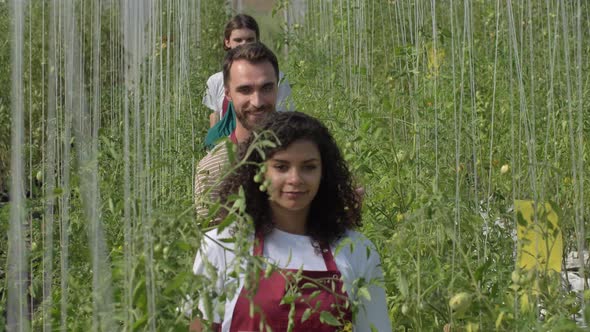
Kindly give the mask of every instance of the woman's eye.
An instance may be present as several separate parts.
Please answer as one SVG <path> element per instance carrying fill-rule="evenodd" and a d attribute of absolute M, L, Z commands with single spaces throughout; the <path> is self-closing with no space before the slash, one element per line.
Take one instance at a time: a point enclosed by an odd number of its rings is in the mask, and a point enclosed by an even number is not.
<path fill-rule="evenodd" d="M 281 171 L 286 171 L 288 167 L 285 165 L 276 165 L 273 167 L 277 170 L 283 172 Z"/>
<path fill-rule="evenodd" d="M 307 165 L 303 167 L 305 168 L 303 169 L 310 170 L 315 170 L 317 167 L 317 165 Z"/>

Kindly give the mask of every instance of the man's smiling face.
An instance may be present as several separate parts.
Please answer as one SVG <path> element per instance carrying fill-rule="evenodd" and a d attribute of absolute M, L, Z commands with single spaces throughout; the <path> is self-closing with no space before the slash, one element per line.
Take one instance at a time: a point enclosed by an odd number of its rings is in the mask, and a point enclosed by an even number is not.
<path fill-rule="evenodd" d="M 247 130 L 252 130 L 256 125 L 260 123 L 269 112 L 274 112 L 278 90 L 277 74 L 273 66 L 269 61 L 265 61 L 258 63 L 252 63 L 246 60 L 236 60 L 232 65 L 229 72 L 229 81 L 226 86 L 226 94 L 229 100 L 233 101 L 237 119 L 239 123 Z"/>

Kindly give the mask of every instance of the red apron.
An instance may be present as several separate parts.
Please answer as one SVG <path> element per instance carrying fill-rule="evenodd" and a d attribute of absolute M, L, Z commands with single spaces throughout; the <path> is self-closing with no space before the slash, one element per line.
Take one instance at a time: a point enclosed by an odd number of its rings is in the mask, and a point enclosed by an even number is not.
<path fill-rule="evenodd" d="M 331 326 L 320 322 L 320 312 L 327 311 L 343 325 L 352 321 L 352 314 L 347 295 L 343 290 L 341 276 L 329 247 L 321 245 L 321 250 L 327 271 L 311 271 L 303 270 L 302 274 L 303 278 L 297 283 L 292 276 L 296 274 L 299 270 L 287 269 L 273 272 L 268 278 L 260 277 L 257 291 L 252 299 L 256 309 L 252 311 L 255 316 L 250 317 L 250 299 L 247 295 L 249 291 L 243 288 L 240 294 L 234 309 L 230 328 L 230 332 L 246 331 L 251 332 L 266 332 L 268 330 L 260 327 L 261 312 L 266 324 L 273 332 L 287 331 L 291 304 L 280 304 L 288 289 L 295 290 L 302 295 L 295 298 L 294 332 L 310 331 L 329 332 L 337 331 L 340 327 Z M 257 233 L 253 252 L 254 256 L 262 256 L 264 244 L 264 237 Z M 302 316 L 309 307 L 316 308 L 306 320 L 302 323 Z"/>

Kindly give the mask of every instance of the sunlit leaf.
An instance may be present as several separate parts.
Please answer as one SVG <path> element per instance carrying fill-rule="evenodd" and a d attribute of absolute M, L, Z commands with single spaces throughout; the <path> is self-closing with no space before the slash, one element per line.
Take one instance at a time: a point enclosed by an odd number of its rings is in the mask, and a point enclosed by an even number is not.
<path fill-rule="evenodd" d="M 301 321 L 302 323 L 309 319 L 309 317 L 310 317 L 312 313 L 312 309 L 311 308 L 307 308 L 304 312 L 302 316 Z"/>
<path fill-rule="evenodd" d="M 322 311 L 320 314 L 320 322 L 326 324 L 333 326 L 339 326 L 343 325 L 339 322 L 337 318 L 336 318 L 328 311 Z"/>

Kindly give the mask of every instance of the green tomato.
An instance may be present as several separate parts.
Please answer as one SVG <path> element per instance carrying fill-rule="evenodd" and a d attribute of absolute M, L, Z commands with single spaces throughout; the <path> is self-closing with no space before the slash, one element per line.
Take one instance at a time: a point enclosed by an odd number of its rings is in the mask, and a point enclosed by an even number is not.
<path fill-rule="evenodd" d="M 396 158 L 398 162 L 402 162 L 406 160 L 407 155 L 405 151 L 403 150 L 401 150 L 396 154 Z"/>
<path fill-rule="evenodd" d="M 404 303 L 401 308 L 401 311 L 403 315 L 407 315 L 409 311 L 409 306 L 405 303 Z"/>
<path fill-rule="evenodd" d="M 453 296 L 449 301 L 449 306 L 453 311 L 458 312 L 463 312 L 469 307 L 471 303 L 471 295 L 466 292 L 462 292 Z"/>
<path fill-rule="evenodd" d="M 254 178 L 254 182 L 257 183 L 261 183 L 262 181 L 262 175 L 259 173 L 255 175 Z"/>
<path fill-rule="evenodd" d="M 419 311 L 423 311 L 425 309 L 425 305 L 423 301 L 420 301 L 417 306 L 417 308 Z"/>
<path fill-rule="evenodd" d="M 508 173 L 509 169 L 509 165 L 507 164 L 505 164 L 501 167 L 500 172 L 501 174 L 505 174 Z"/>
<path fill-rule="evenodd" d="M 511 275 L 511 279 L 514 284 L 519 284 L 521 280 L 520 274 L 517 270 L 513 271 Z"/>

